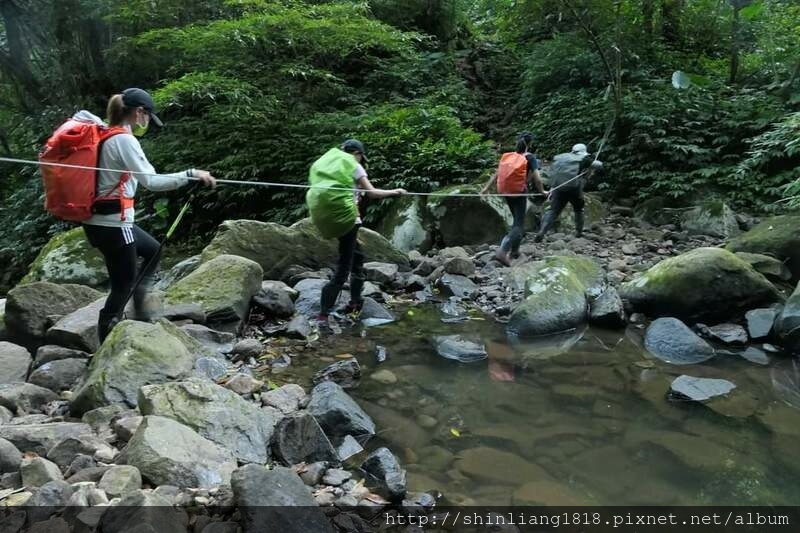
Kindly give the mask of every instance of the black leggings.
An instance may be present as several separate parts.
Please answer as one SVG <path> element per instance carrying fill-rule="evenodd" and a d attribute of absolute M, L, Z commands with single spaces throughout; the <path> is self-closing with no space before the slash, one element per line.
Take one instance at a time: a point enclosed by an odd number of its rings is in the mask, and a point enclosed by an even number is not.
<path fill-rule="evenodd" d="M 159 266 L 160 254 L 158 241 L 146 232 L 137 226 L 126 228 L 101 226 L 84 224 L 83 226 L 88 242 L 100 251 L 104 257 L 110 279 L 110 293 L 100 314 L 98 323 L 100 340 L 104 339 L 116 318 L 122 315 L 126 301 L 137 278 L 137 268 L 138 258 L 142 257 L 142 268 L 147 268 L 142 280 L 134 295 L 134 305 L 140 306 L 149 288 L 153 285 L 155 273 Z"/>
<path fill-rule="evenodd" d="M 360 226 L 356 225 L 351 231 L 339 238 L 339 257 L 334 278 L 323 287 L 321 297 L 321 314 L 326 315 L 331 312 L 348 277 L 350 274 L 350 282 L 351 302 L 356 304 L 360 303 L 364 284 L 364 274 L 363 270 L 364 256 L 357 239 L 358 231 Z"/>
<path fill-rule="evenodd" d="M 539 231 L 540 236 L 546 234 L 554 225 L 559 216 L 568 203 L 572 205 L 575 216 L 576 233 L 581 233 L 583 229 L 584 210 L 585 202 L 582 189 L 557 190 L 553 192 L 550 199 L 551 205 L 544 215 L 542 225 Z"/>
<path fill-rule="evenodd" d="M 518 252 L 520 244 L 524 236 L 525 215 L 527 208 L 527 197 L 520 196 L 514 197 L 506 197 L 505 199 L 511 212 L 513 219 L 511 230 L 506 237 L 502 240 L 501 247 L 505 252 Z"/>

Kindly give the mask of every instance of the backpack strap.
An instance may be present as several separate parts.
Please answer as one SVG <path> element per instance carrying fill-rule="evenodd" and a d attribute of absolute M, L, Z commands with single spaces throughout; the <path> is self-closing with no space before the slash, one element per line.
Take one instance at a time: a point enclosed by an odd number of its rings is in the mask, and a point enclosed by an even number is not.
<path fill-rule="evenodd" d="M 121 174 L 118 184 L 104 196 L 97 196 L 95 201 L 110 197 L 113 192 L 117 191 L 120 207 L 120 220 L 124 222 L 126 220 L 125 213 L 128 208 L 133 208 L 135 204 L 135 198 L 126 198 L 124 194 L 125 186 L 132 176 L 127 172 Z M 127 133 L 126 129 L 119 127 L 109 128 L 101 132 L 101 136 L 100 145 L 98 149 L 98 167 L 103 144 L 112 137 L 119 134 Z M 95 183 L 99 183 L 98 178 Z M 95 194 L 99 193 L 98 189 Z"/>

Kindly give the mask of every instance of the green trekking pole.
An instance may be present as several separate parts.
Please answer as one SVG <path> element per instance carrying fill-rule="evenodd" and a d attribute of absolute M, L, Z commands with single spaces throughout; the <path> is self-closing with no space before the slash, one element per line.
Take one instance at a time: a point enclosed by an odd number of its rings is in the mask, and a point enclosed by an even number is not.
<path fill-rule="evenodd" d="M 117 322 L 122 320 L 125 309 L 138 288 L 141 284 L 148 270 L 154 261 L 160 258 L 162 251 L 166 243 L 174 233 L 188 210 L 200 186 L 196 183 L 188 198 L 162 240 L 159 244 L 158 251 L 141 269 L 133 286 L 129 292 L 117 316 Z"/>

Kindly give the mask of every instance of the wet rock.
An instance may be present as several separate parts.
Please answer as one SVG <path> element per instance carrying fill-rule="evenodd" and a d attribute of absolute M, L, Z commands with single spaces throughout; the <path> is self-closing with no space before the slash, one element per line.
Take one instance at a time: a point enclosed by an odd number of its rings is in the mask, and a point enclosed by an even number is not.
<path fill-rule="evenodd" d="M 169 500 L 155 492 L 138 490 L 127 494 L 114 506 L 110 506 L 102 516 L 98 530 L 103 532 L 130 533 L 168 532 L 173 533 L 187 533 L 188 518 L 183 510 L 174 508 Z"/>
<path fill-rule="evenodd" d="M 361 466 L 367 477 L 367 483 L 375 487 L 376 492 L 391 501 L 400 501 L 406 496 L 406 472 L 400 467 L 399 463 L 395 457 L 387 448 L 383 447 L 370 454 Z"/>
<path fill-rule="evenodd" d="M 247 374 L 241 373 L 237 373 L 230 378 L 225 384 L 225 388 L 226 388 L 242 396 L 248 396 L 256 393 L 262 389 L 264 385 L 264 381 L 258 380 Z"/>
<path fill-rule="evenodd" d="M 317 505 L 308 489 L 297 474 L 288 468 L 278 467 L 270 470 L 258 465 L 247 465 L 237 470 L 232 477 L 232 486 L 236 503 L 241 511 L 243 533 L 255 533 L 263 531 L 264 524 L 270 524 L 270 528 L 283 533 L 333 533 L 333 530 L 323 512 Z"/>
<path fill-rule="evenodd" d="M 266 311 L 267 316 L 277 318 L 288 318 L 294 315 L 295 309 L 292 293 L 297 293 L 282 282 L 270 281 L 263 281 L 259 292 L 253 298 L 254 303 Z"/>
<path fill-rule="evenodd" d="M 338 444 L 348 434 L 360 440 L 369 438 L 375 434 L 375 426 L 372 420 L 346 392 L 337 383 L 326 381 L 315 386 L 311 393 L 311 397 L 308 407 L 308 412 L 312 414 L 334 444 Z"/>
<path fill-rule="evenodd" d="M 41 387 L 46 388 L 58 393 L 65 390 L 71 390 L 81 382 L 88 372 L 86 359 L 61 359 L 44 364 L 32 372 L 28 381 L 33 384 Z"/>
<path fill-rule="evenodd" d="M 23 458 L 20 469 L 23 485 L 28 488 L 40 487 L 49 482 L 59 480 L 64 480 L 60 470 L 56 464 L 40 457 Z"/>
<path fill-rule="evenodd" d="M 201 357 L 196 360 L 194 367 L 195 374 L 199 377 L 208 379 L 212 381 L 218 381 L 226 376 L 230 368 L 221 360 L 213 357 Z"/>
<path fill-rule="evenodd" d="M 257 358 L 264 352 L 264 345 L 257 339 L 253 338 L 249 338 L 238 341 L 233 347 L 231 354 L 238 356 L 242 360 L 246 360 L 250 358 Z"/>
<path fill-rule="evenodd" d="M 22 459 L 22 453 L 9 441 L 0 437 L 0 473 L 11 473 L 19 471 L 20 466 Z"/>
<path fill-rule="evenodd" d="M 167 321 L 160 321 L 154 324 L 130 321 L 123 321 L 114 328 L 92 361 L 89 375 L 81 388 L 76 392 L 71 405 L 72 415 L 80 415 L 90 410 L 104 405 L 117 404 L 133 407 L 137 404 L 137 394 L 142 385 L 173 381 L 187 377 L 191 374 L 197 356 L 206 354 L 198 342 Z"/>
<path fill-rule="evenodd" d="M 58 396 L 50 390 L 30 383 L 12 383 L 8 384 L 0 384 L 0 405 L 19 415 L 41 411 L 47 403 L 57 400 Z"/>
<path fill-rule="evenodd" d="M 191 324 L 180 327 L 182 331 L 194 339 L 201 345 L 215 354 L 222 354 L 229 353 L 233 348 L 235 341 L 235 337 L 232 333 L 217 331 L 201 325 Z"/>
<path fill-rule="evenodd" d="M 104 441 L 91 434 L 86 434 L 78 436 L 69 436 L 61 440 L 48 450 L 47 455 L 47 459 L 53 462 L 62 468 L 67 468 L 78 455 L 96 456 L 100 451 L 100 455 L 113 457 L 115 454 L 114 450 Z"/>
<path fill-rule="evenodd" d="M 382 286 L 387 286 L 392 284 L 398 275 L 399 269 L 398 265 L 393 263 L 369 262 L 364 264 L 364 271 L 366 279 Z"/>
<path fill-rule="evenodd" d="M 488 356 L 485 346 L 477 339 L 469 339 L 459 335 L 449 335 L 445 336 L 437 336 L 433 338 L 433 343 L 438 355 L 442 357 L 464 363 L 472 363 L 486 359 Z"/>
<path fill-rule="evenodd" d="M 726 395 L 736 388 L 736 385 L 727 380 L 721 379 L 701 378 L 683 375 L 675 379 L 671 384 L 670 393 L 673 399 L 696 401 L 702 402 L 720 396 Z"/>
<path fill-rule="evenodd" d="M 769 279 L 786 282 L 792 280 L 792 273 L 784 262 L 768 255 L 743 252 L 736 252 L 735 255 L 752 266 L 757 271 Z"/>
<path fill-rule="evenodd" d="M 735 324 L 722 324 L 707 328 L 711 338 L 726 344 L 731 344 L 742 345 L 748 343 L 748 336 L 744 328 Z"/>
<path fill-rule="evenodd" d="M 674 316 L 681 319 L 704 320 L 724 320 L 761 304 L 778 301 L 780 297 L 774 286 L 748 264 L 726 250 L 715 248 L 699 248 L 689 252 L 664 260 L 621 287 L 620 295 L 636 311 L 645 313 L 651 316 Z"/>
<path fill-rule="evenodd" d="M 261 394 L 262 405 L 275 408 L 287 415 L 295 413 L 306 406 L 308 402 L 308 397 L 302 387 L 296 384 L 288 384 L 275 389 L 265 392 Z"/>
<path fill-rule="evenodd" d="M 229 254 L 248 258 L 258 263 L 264 269 L 264 278 L 287 281 L 286 276 L 291 265 L 300 265 L 313 270 L 335 263 L 338 256 L 338 244 L 335 239 L 324 239 L 309 219 L 303 219 L 290 227 L 250 220 L 229 220 L 221 224 L 213 240 L 202 252 L 203 262 L 222 254 Z M 366 257 L 383 262 L 393 263 L 404 266 L 409 263 L 405 254 L 393 247 L 390 242 L 375 232 L 366 228 L 361 228 L 358 233 L 358 240 Z"/>
<path fill-rule="evenodd" d="M 741 357 L 753 363 L 766 366 L 770 364 L 770 359 L 764 351 L 758 348 L 750 346 L 743 352 L 739 354 Z"/>
<path fill-rule="evenodd" d="M 652 355 L 668 363 L 680 365 L 701 363 L 713 357 L 715 353 L 713 348 L 679 320 L 675 318 L 661 318 L 656 320 L 648 327 L 645 337 L 645 347 Z"/>
<path fill-rule="evenodd" d="M 252 297 L 260 290 L 264 270 L 255 262 L 240 256 L 228 255 L 220 255 L 202 263 L 196 270 L 170 287 L 166 293 L 165 302 L 170 304 L 189 303 L 199 303 L 206 314 L 208 323 L 213 324 L 239 323 L 247 318 Z"/>
<path fill-rule="evenodd" d="M 308 339 L 312 335 L 313 330 L 307 317 L 303 315 L 296 315 L 288 324 L 286 328 L 286 334 L 288 337 L 302 340 Z"/>
<path fill-rule="evenodd" d="M 775 321 L 774 328 L 775 332 L 781 340 L 785 348 L 791 353 L 800 353 L 800 283 L 787 301 L 782 311 Z"/>
<path fill-rule="evenodd" d="M 98 484 L 97 488 L 104 491 L 112 498 L 121 497 L 128 493 L 141 489 L 142 483 L 141 475 L 138 469 L 133 466 L 124 465 L 120 466 L 113 466 L 105 473 Z"/>
<path fill-rule="evenodd" d="M 306 279 L 297 283 L 293 288 L 300 294 L 295 303 L 295 309 L 298 314 L 308 317 L 314 317 L 320 313 L 321 290 L 329 282 L 324 279 Z M 346 305 L 349 300 L 349 294 L 342 290 L 334 307 L 335 308 Z"/>
<path fill-rule="evenodd" d="M 351 389 L 357 386 L 361 377 L 361 371 L 359 363 L 355 358 L 351 358 L 333 363 L 315 374 L 312 379 L 313 384 L 316 385 L 328 381 L 336 383 L 344 389 Z"/>
<path fill-rule="evenodd" d="M 39 340 L 43 339 L 51 323 L 48 317 L 57 316 L 64 316 L 100 298 L 103 294 L 91 288 L 78 285 L 59 285 L 47 282 L 36 282 L 28 284 L 19 285 L 11 290 L 7 296 L 5 312 L 5 322 L 10 336 L 24 339 Z"/>
<path fill-rule="evenodd" d="M 600 326 L 610 328 L 620 328 L 625 326 L 625 315 L 623 303 L 616 290 L 612 287 L 607 289 L 596 299 L 590 305 L 589 322 Z"/>
<path fill-rule="evenodd" d="M 769 255 L 786 262 L 786 264 L 792 272 L 794 279 L 800 278 L 800 235 L 798 235 L 797 228 L 800 223 L 800 216 L 792 215 L 784 215 L 766 219 L 752 229 L 729 242 L 726 248 L 733 252 L 748 252 Z"/>
<path fill-rule="evenodd" d="M 237 394 L 225 388 L 204 380 L 189 380 L 189 381 L 143 386 L 139 394 L 139 409 L 143 415 L 156 415 L 157 420 L 163 417 L 168 417 L 197 432 L 201 437 L 219 445 L 243 462 L 266 463 L 269 457 L 267 448 L 272 436 L 277 420 L 270 412 L 259 408 L 256 404 L 245 400 Z M 132 443 L 142 429 L 141 425 L 133 437 Z"/>
<path fill-rule="evenodd" d="M 42 456 L 46 455 L 47 451 L 60 441 L 67 437 L 91 434 L 92 430 L 87 424 L 62 422 L 34 424 L 19 426 L 4 425 L 0 427 L 0 438 L 6 439 L 23 452 L 32 452 Z"/>
<path fill-rule="evenodd" d="M 213 488 L 230 482 L 231 473 L 236 469 L 236 463 L 233 453 L 204 438 L 191 429 L 173 420 L 158 416 L 146 416 L 130 441 L 127 450 L 128 464 L 137 467 L 144 478 L 158 485 L 172 485 L 184 488 Z"/>
<path fill-rule="evenodd" d="M 358 454 L 364 451 L 364 449 L 351 435 L 346 435 L 337 449 L 337 454 L 340 461 L 345 461 Z"/>
<path fill-rule="evenodd" d="M 54 345 L 43 345 L 37 349 L 35 357 L 33 362 L 32 369 L 35 369 L 44 364 L 49 362 L 66 359 L 89 359 L 90 354 L 86 352 Z"/>
<path fill-rule="evenodd" d="M 68 314 L 56 322 L 46 333 L 46 339 L 49 343 L 92 353 L 96 352 L 100 345 L 97 330 L 98 314 L 105 304 L 106 297 L 103 296 L 93 302 Z"/>
<path fill-rule="evenodd" d="M 450 274 L 445 274 L 436 282 L 436 286 L 444 296 L 465 299 L 472 298 L 478 291 L 478 286 L 468 278 L 463 276 Z"/>
<path fill-rule="evenodd" d="M 337 462 L 338 458 L 336 451 L 318 423 L 312 415 L 302 414 L 284 418 L 277 425 L 274 432 L 271 447 L 275 456 L 286 464 L 291 465 L 305 462 L 307 463 L 321 461 Z"/>
<path fill-rule="evenodd" d="M 25 348 L 9 342 L 0 341 L 0 383 L 7 383 L 22 382 L 26 381 L 28 370 L 32 362 L 31 353 Z"/>
<path fill-rule="evenodd" d="M 748 311 L 745 315 L 749 337 L 754 340 L 760 340 L 768 338 L 772 331 L 776 318 L 780 313 L 779 309 L 771 308 L 764 308 L 762 309 L 756 309 Z"/>
<path fill-rule="evenodd" d="M 364 300 L 363 305 L 359 317 L 364 324 L 369 327 L 387 324 L 395 321 L 395 316 L 382 305 L 371 298 L 367 297 Z"/>

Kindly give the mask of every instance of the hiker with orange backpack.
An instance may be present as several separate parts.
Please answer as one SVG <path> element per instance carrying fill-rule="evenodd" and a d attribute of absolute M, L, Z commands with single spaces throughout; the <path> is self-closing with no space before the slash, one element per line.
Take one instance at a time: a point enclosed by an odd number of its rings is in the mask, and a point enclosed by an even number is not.
<path fill-rule="evenodd" d="M 538 159 L 531 151 L 533 147 L 533 135 L 528 132 L 523 132 L 517 137 L 516 151 L 504 153 L 501 158 L 498 168 L 481 191 L 482 195 L 486 194 L 496 180 L 498 194 L 519 195 L 505 197 L 513 218 L 511 230 L 503 239 L 495 257 L 501 263 L 507 266 L 511 266 L 511 258 L 519 257 L 519 247 L 524 235 L 524 226 L 527 203 L 528 182 L 532 181 L 539 193 L 546 194 L 539 174 L 539 166 Z"/>
<path fill-rule="evenodd" d="M 80 111 L 54 132 L 40 156 L 48 211 L 60 218 L 82 223 L 88 242 L 104 255 L 110 282 L 110 291 L 98 320 L 98 335 L 101 343 L 119 319 L 138 279 L 139 283 L 133 292 L 134 308 L 137 319 L 148 320 L 150 315 L 145 302 L 159 263 L 160 247 L 158 241 L 135 224 L 134 198 L 139 184 L 152 191 L 167 191 L 177 189 L 189 183 L 189 178 L 195 178 L 207 186 L 215 187 L 215 179 L 208 171 L 192 169 L 167 175 L 158 175 L 147 159 L 137 138 L 145 134 L 151 122 L 159 127 L 163 125 L 154 112 L 153 98 L 142 89 L 130 88 L 111 97 L 107 106 L 108 126 L 88 111 Z M 137 259 L 142 258 L 142 271 L 137 275 Z M 66 164 L 74 167 L 49 166 L 48 163 Z M 80 167 L 99 167 L 99 171 L 85 168 Z"/>

